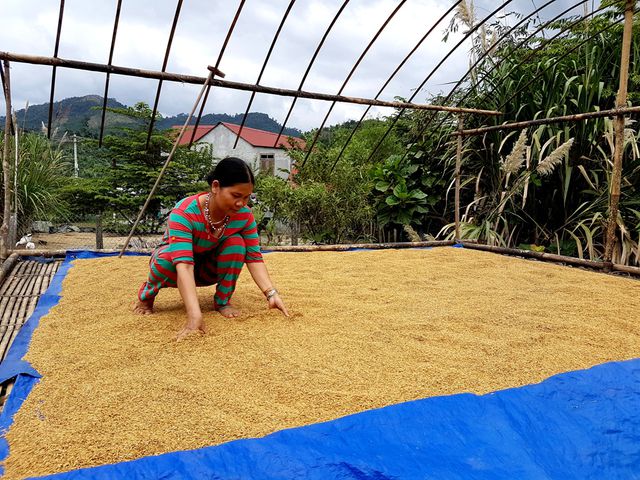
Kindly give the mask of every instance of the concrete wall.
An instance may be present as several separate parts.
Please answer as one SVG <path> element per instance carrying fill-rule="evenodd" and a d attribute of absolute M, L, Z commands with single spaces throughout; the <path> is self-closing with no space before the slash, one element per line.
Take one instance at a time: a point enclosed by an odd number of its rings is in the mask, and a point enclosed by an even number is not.
<path fill-rule="evenodd" d="M 248 143 L 244 139 L 240 138 L 235 149 L 233 148 L 236 138 L 236 134 L 224 126 L 220 125 L 201 138 L 195 146 L 195 148 L 200 149 L 210 145 L 212 156 L 212 163 L 228 156 L 234 156 L 245 160 L 252 168 L 255 174 L 259 173 L 260 165 L 260 158 L 261 154 L 273 154 L 275 166 L 274 170 L 275 175 L 286 179 L 291 166 L 291 160 L 284 149 L 264 147 L 255 147 Z M 288 172 L 283 172 L 279 169 L 286 169 Z"/>

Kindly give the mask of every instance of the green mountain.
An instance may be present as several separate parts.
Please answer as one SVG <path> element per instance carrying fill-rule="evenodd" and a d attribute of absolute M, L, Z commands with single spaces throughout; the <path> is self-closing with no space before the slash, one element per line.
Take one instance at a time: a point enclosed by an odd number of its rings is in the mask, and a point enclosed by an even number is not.
<path fill-rule="evenodd" d="M 100 128 L 102 111 L 102 97 L 97 95 L 66 98 L 53 104 L 52 129 L 61 132 L 74 133 L 87 137 L 98 137 Z M 17 120 L 20 127 L 30 131 L 39 131 L 47 127 L 48 119 L 49 103 L 44 103 L 16 111 Z M 278 133 L 282 125 L 264 113 L 252 112 L 247 115 L 245 126 Z M 105 134 L 114 133 L 122 127 L 133 127 L 137 120 L 111 112 L 107 112 L 105 120 Z M 241 124 L 244 114 L 207 114 L 202 116 L 200 125 L 208 125 L 224 122 Z M 157 128 L 166 129 L 176 125 L 183 125 L 187 118 L 187 114 L 180 114 L 175 116 L 163 118 L 156 122 Z M 127 106 L 110 97 L 107 101 L 107 106 L 111 108 L 126 108 Z M 285 135 L 299 136 L 303 133 L 295 128 L 286 127 L 284 131 Z M 4 117 L 0 117 L 0 128 L 4 127 Z M 195 124 L 194 117 L 189 124 Z"/>

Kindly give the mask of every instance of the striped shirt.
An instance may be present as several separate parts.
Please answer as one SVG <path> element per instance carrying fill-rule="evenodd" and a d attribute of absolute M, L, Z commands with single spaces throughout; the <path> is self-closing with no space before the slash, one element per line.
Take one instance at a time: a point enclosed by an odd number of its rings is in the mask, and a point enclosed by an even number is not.
<path fill-rule="evenodd" d="M 179 201 L 169 215 L 168 224 L 161 243 L 156 251 L 158 255 L 174 264 L 187 263 L 194 264 L 197 257 L 216 249 L 223 239 L 235 234 L 240 234 L 245 241 L 246 249 L 245 263 L 262 262 L 256 222 L 250 209 L 245 206 L 231 216 L 228 225 L 220 238 L 216 238 L 210 233 L 204 213 L 197 200 L 204 193 L 200 193 L 185 198 Z"/>

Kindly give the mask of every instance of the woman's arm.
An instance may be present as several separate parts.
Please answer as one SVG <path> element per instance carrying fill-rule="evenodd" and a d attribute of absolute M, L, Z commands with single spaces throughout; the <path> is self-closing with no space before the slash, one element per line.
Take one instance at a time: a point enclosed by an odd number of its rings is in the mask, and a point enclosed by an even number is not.
<path fill-rule="evenodd" d="M 203 318 L 196 291 L 196 286 L 194 274 L 194 265 L 189 263 L 179 263 L 176 265 L 177 275 L 177 283 L 179 292 L 181 296 L 187 312 L 187 320 L 183 328 L 177 335 L 177 339 L 181 340 L 191 333 L 199 331 L 205 333 L 203 322 Z"/>
<path fill-rule="evenodd" d="M 254 281 L 260 290 L 266 295 L 270 294 L 270 290 L 274 290 L 274 287 L 267 270 L 266 265 L 262 262 L 248 262 L 246 265 Z M 278 293 L 275 293 L 268 298 L 269 308 L 278 308 L 285 316 L 289 316 L 287 309 Z"/>

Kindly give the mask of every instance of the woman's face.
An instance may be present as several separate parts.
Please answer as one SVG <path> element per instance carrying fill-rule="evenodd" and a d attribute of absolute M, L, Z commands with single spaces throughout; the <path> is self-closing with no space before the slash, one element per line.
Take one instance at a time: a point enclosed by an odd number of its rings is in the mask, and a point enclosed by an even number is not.
<path fill-rule="evenodd" d="M 235 213 L 248 204 L 249 199 L 254 187 L 252 183 L 243 183 L 221 188 L 218 181 L 214 180 L 212 187 L 212 191 L 215 195 L 215 203 L 218 208 L 228 214 Z"/>

